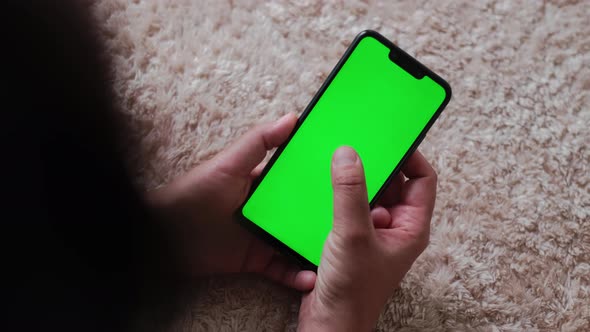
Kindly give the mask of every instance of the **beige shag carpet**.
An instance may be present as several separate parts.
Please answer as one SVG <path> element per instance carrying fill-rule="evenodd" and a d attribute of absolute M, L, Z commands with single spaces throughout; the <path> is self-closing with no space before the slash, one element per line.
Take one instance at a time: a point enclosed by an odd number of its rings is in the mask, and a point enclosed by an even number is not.
<path fill-rule="evenodd" d="M 272 120 L 287 112 L 301 112 L 356 34 L 367 27 L 381 32 L 448 80 L 454 89 L 453 99 L 420 148 L 439 172 L 438 200 L 432 224 L 432 240 L 384 311 L 376 328 L 383 331 L 590 331 L 590 0 L 503 1 L 497 0 L 386 1 L 354 0 L 312 1 L 283 1 L 241 0 L 216 1 L 98 0 L 93 6 L 115 62 L 117 92 L 134 131 L 130 137 L 143 145 L 134 159 L 139 182 L 152 189 L 213 155 L 256 123 Z M 201 281 L 186 287 L 187 301 L 168 328 L 175 331 L 270 331 L 295 329 L 299 294 L 253 277 L 227 277 Z"/>

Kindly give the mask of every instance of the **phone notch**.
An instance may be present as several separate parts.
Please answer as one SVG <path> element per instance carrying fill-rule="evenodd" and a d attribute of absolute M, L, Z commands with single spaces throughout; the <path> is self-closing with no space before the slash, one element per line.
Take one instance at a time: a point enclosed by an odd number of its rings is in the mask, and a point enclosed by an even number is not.
<path fill-rule="evenodd" d="M 403 51 L 398 49 L 392 48 L 389 53 L 389 59 L 411 75 L 416 79 L 420 80 L 426 75 L 420 64 L 414 59 Z"/>

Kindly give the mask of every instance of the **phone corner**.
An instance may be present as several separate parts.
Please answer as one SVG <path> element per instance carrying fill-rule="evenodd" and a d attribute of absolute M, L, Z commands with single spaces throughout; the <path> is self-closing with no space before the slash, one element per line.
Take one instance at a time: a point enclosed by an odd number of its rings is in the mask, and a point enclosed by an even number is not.
<path fill-rule="evenodd" d="M 442 85 L 445 91 L 445 99 L 446 103 L 445 104 L 449 102 L 451 100 L 452 96 L 452 89 L 450 84 L 445 80 L 443 80 L 443 84 Z"/>
<path fill-rule="evenodd" d="M 376 31 L 371 29 L 365 29 L 358 33 L 355 39 L 360 40 L 367 37 L 371 37 L 379 39 L 383 37 Z"/>

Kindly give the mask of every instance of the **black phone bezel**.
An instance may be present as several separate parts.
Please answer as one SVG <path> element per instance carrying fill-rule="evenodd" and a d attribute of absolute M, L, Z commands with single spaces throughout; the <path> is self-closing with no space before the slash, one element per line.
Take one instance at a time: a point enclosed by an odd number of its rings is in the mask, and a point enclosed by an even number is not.
<path fill-rule="evenodd" d="M 317 266 L 247 218 L 242 213 L 243 208 L 275 162 L 289 143 L 309 114 L 349 57 L 363 38 L 370 37 L 374 38 L 390 49 L 389 58 L 414 77 L 427 76 L 445 89 L 445 98 L 439 107 L 411 146 L 376 194 L 370 203 L 371 209 L 394 177 L 400 170 L 407 159 L 417 148 L 424 138 L 426 134 L 451 99 L 452 91 L 450 86 L 446 81 L 380 34 L 372 30 L 365 30 L 358 34 L 336 65 L 297 121 L 296 125 L 286 141 L 277 149 L 259 176 L 254 182 L 246 199 L 235 213 L 236 218 L 241 225 L 275 248 L 282 254 L 292 258 L 304 269 L 317 271 Z"/>

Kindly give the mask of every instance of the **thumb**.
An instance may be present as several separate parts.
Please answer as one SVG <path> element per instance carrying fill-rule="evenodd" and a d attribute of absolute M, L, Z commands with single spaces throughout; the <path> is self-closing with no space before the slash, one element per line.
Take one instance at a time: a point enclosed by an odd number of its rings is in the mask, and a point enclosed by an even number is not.
<path fill-rule="evenodd" d="M 347 237 L 364 237 L 370 234 L 372 227 L 370 217 L 370 211 L 363 167 L 360 159 L 356 152 L 350 147 L 341 147 L 333 154 L 332 165 L 332 183 L 333 187 L 334 221 L 333 229 L 337 234 Z"/>
<path fill-rule="evenodd" d="M 221 152 L 217 159 L 217 166 L 228 174 L 239 176 L 248 176 L 257 165 L 265 158 L 267 151 L 279 146 L 288 138 L 296 123 L 297 118 L 294 114 L 290 113 L 273 123 L 260 125 L 247 133 L 228 148 Z"/>

